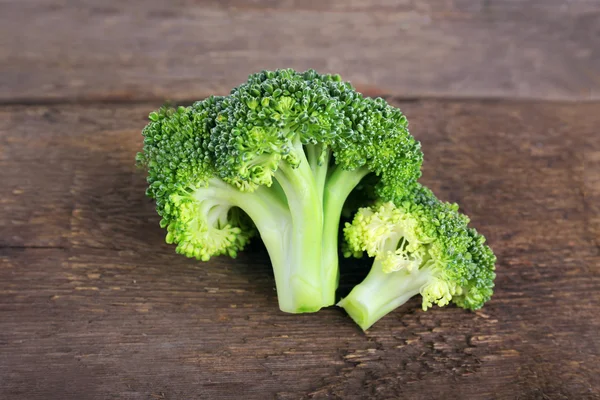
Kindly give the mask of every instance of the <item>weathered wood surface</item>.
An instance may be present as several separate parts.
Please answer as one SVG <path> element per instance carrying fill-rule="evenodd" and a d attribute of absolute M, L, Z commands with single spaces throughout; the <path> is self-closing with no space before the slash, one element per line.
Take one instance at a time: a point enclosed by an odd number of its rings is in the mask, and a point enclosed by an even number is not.
<path fill-rule="evenodd" d="M 301 398 L 374 399 L 600 399 L 600 149 L 600 104 L 538 104 L 530 103 L 418 101 L 399 104 L 410 119 L 413 133 L 422 142 L 426 156 L 423 180 L 443 198 L 459 202 L 496 251 L 498 258 L 497 293 L 483 310 L 472 313 L 453 307 L 420 311 L 417 298 L 379 322 L 365 335 L 340 309 L 332 308 L 310 315 L 289 316 L 278 311 L 268 259 L 258 244 L 234 261 L 222 257 L 203 264 L 180 256 L 164 243 L 152 202 L 144 197 L 144 174 L 132 165 L 146 115 L 156 105 L 100 105 L 0 106 L 0 399 L 188 399 L 203 398 L 296 399 Z M 346 290 L 364 274 L 367 262 L 353 261 L 344 268 L 343 285 Z"/>
<path fill-rule="evenodd" d="M 392 1 L 333 0 L 255 0 L 177 0 L 168 2 L 157 0 L 0 0 L 0 103 L 28 103 L 66 101 L 184 100 L 195 99 L 216 93 L 222 94 L 244 81 L 249 73 L 267 68 L 291 67 L 339 73 L 370 94 L 386 93 L 407 98 L 418 97 L 543 98 L 586 100 L 600 99 L 600 2 L 596 0 L 410 0 Z"/>

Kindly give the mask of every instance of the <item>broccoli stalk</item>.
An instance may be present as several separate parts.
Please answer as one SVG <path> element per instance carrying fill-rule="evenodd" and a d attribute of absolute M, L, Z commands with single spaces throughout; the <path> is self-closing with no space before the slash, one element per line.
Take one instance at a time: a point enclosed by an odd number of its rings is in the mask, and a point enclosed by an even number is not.
<path fill-rule="evenodd" d="M 366 330 L 383 317 L 406 302 L 411 298 L 420 293 L 421 289 L 426 285 L 432 273 L 427 269 L 410 272 L 406 270 L 389 273 L 384 272 L 381 265 L 381 261 L 376 260 L 366 278 L 351 291 L 350 295 L 341 300 L 338 305 L 343 308 L 362 329 Z"/>
<path fill-rule="evenodd" d="M 350 171 L 347 171 L 337 167 L 330 175 L 327 185 L 324 191 L 323 206 L 325 216 L 326 216 L 323 227 L 323 241 L 322 266 L 325 276 L 325 282 L 334 286 L 329 288 L 328 292 L 335 294 L 339 279 L 338 258 L 338 234 L 343 206 L 352 191 L 370 171 L 365 167 Z M 332 299 L 332 305 L 336 299 Z"/>
<path fill-rule="evenodd" d="M 381 318 L 419 293 L 422 297 L 422 309 L 426 310 L 434 305 L 445 306 L 452 301 L 459 306 L 468 309 L 478 309 L 491 297 L 493 287 L 495 258 L 489 247 L 484 244 L 485 238 L 467 226 L 469 221 L 467 217 L 459 213 L 457 205 L 440 202 L 428 189 L 419 186 L 413 195 L 396 204 L 389 202 L 359 209 L 351 224 L 346 225 L 344 233 L 348 246 L 347 256 L 360 256 L 364 251 L 375 260 L 367 277 L 343 299 L 339 303 L 364 331 Z"/>
<path fill-rule="evenodd" d="M 284 277 L 276 282 L 280 307 L 283 311 L 292 312 L 311 312 L 319 310 L 323 306 L 330 305 L 332 300 L 328 298 L 329 292 L 323 288 L 328 286 L 323 277 L 321 267 L 321 250 L 323 217 L 322 202 L 316 183 L 315 178 L 305 157 L 300 144 L 296 143 L 296 156 L 300 161 L 295 169 L 283 161 L 280 165 L 274 176 L 285 193 L 291 216 L 290 238 L 284 246 L 283 251 L 285 257 L 282 265 L 272 264 L 276 275 L 278 273 Z M 302 299 L 292 299 L 291 304 L 286 306 L 284 299 L 291 296 L 300 297 Z M 265 246 L 269 247 L 261 232 Z"/>
<path fill-rule="evenodd" d="M 398 198 L 409 192 L 420 175 L 422 156 L 420 146 L 408 132 L 406 119 L 401 112 L 381 99 L 365 98 L 337 76 L 317 74 L 313 71 L 298 73 L 292 70 L 279 70 L 274 72 L 266 71 L 250 76 L 247 82 L 232 90 L 229 96 L 208 98 L 191 106 L 160 110 L 150 115 L 150 122 L 144 130 L 144 148 L 137 161 L 148 168 L 148 195 L 156 200 L 158 213 L 162 216 L 161 226 L 167 228 L 167 242 L 176 244 L 179 253 L 205 261 L 220 254 L 235 257 L 258 231 L 272 261 L 280 308 L 291 313 L 312 312 L 335 303 L 335 292 L 338 282 L 338 231 L 342 209 L 348 196 L 366 175 L 376 176 L 365 189 L 387 200 Z"/>

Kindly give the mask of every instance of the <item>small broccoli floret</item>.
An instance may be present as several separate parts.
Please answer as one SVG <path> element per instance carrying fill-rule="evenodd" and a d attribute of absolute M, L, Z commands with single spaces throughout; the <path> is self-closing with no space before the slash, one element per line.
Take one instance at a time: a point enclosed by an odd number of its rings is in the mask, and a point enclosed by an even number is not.
<path fill-rule="evenodd" d="M 212 97 L 186 108 L 164 109 L 150 115 L 151 121 L 144 130 L 144 148 L 137 160 L 148 168 L 148 195 L 156 200 L 158 213 L 162 216 L 161 226 L 167 228 L 167 242 L 176 244 L 178 253 L 204 260 L 220 255 L 235 256 L 258 231 L 272 260 L 281 310 L 292 312 L 309 312 L 333 304 L 338 281 L 338 232 L 343 205 L 357 185 L 362 193 L 375 193 L 386 201 L 397 200 L 411 191 L 420 175 L 422 156 L 419 143 L 408 132 L 406 119 L 401 112 L 381 99 L 365 98 L 337 75 L 320 75 L 311 70 L 301 73 L 287 69 L 255 74 L 225 97 Z"/>
<path fill-rule="evenodd" d="M 422 297 L 422 309 L 426 310 L 434 305 L 445 306 L 452 301 L 459 306 L 468 309 L 478 309 L 491 297 L 493 290 L 495 256 L 489 247 L 484 244 L 485 238 L 467 226 L 469 219 L 458 212 L 458 205 L 441 202 L 425 187 L 417 186 L 415 192 L 396 204 L 392 202 L 381 202 L 371 207 L 359 209 L 351 224 L 347 222 L 344 233 L 347 244 L 345 256 L 361 256 L 364 252 L 375 259 L 368 276 L 358 285 L 338 305 L 344 308 L 364 331 L 386 314 L 403 304 L 413 296 L 420 293 Z"/>
<path fill-rule="evenodd" d="M 147 165 L 149 170 L 147 195 L 156 199 L 158 213 L 162 217 L 161 226 L 167 229 L 167 243 L 177 243 L 177 252 L 184 255 L 206 261 L 212 256 L 224 254 L 235 256 L 256 232 L 252 227 L 241 230 L 239 212 L 232 201 L 217 199 L 213 196 L 206 196 L 208 186 L 214 176 L 214 168 L 205 155 L 202 147 L 204 138 L 196 133 L 205 131 L 216 106 L 221 100 L 217 98 L 213 98 L 193 108 L 162 109 L 150 115 L 150 122 L 143 131 L 144 138 L 144 153 L 138 153 L 138 162 Z M 210 188 L 210 192 L 216 192 L 217 188 Z"/>

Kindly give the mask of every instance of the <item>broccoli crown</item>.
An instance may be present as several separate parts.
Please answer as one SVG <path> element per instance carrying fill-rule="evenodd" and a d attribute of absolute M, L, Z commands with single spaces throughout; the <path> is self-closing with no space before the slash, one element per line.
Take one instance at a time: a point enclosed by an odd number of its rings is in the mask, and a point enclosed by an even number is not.
<path fill-rule="evenodd" d="M 254 225 L 238 207 L 246 201 L 231 192 L 253 193 L 260 187 L 271 187 L 277 170 L 285 163 L 295 170 L 306 155 L 303 146 L 314 145 L 320 150 L 319 162 L 350 171 L 365 168 L 378 178 L 365 180 L 362 191 L 374 191 L 385 200 L 394 200 L 406 194 L 419 178 L 422 155 L 419 143 L 409 134 L 405 115 L 381 99 L 365 98 L 337 75 L 321 75 L 312 70 L 300 73 L 290 69 L 265 71 L 250 76 L 247 82 L 235 88 L 226 97 L 210 97 L 189 107 L 163 108 L 149 115 L 150 121 L 143 131 L 144 141 L 143 151 L 137 154 L 137 162 L 148 169 L 148 184 L 147 195 L 155 199 L 162 227 L 167 228 L 167 241 L 178 245 L 177 252 L 206 261 L 210 256 L 225 254 L 235 256 L 256 232 Z"/>
<path fill-rule="evenodd" d="M 425 310 L 434 304 L 445 306 L 451 301 L 463 308 L 478 309 L 491 297 L 493 286 L 495 257 L 489 247 L 485 245 L 485 238 L 467 225 L 469 221 L 468 217 L 458 212 L 458 205 L 439 201 L 428 188 L 418 185 L 413 193 L 395 204 L 391 202 L 380 202 L 372 207 L 359 209 L 351 224 L 347 222 L 344 233 L 347 244 L 346 256 L 360 256 L 364 252 L 377 261 L 374 265 L 389 274 L 403 270 L 409 280 L 411 275 L 427 274 L 428 278 L 419 290 L 423 300 L 422 305 Z"/>
<path fill-rule="evenodd" d="M 298 162 L 299 154 L 294 150 L 300 145 L 314 144 L 320 146 L 321 152 L 332 151 L 335 164 L 346 170 L 352 170 L 363 167 L 381 177 L 376 187 L 377 192 L 382 198 L 391 200 L 400 197 L 408 191 L 420 176 L 422 157 L 420 145 L 409 133 L 407 120 L 400 110 L 389 105 L 382 99 L 365 98 L 337 75 L 320 75 L 312 70 L 301 73 L 289 69 L 274 71 L 265 71 L 250 76 L 247 82 L 234 89 L 223 101 L 210 132 L 209 148 L 214 157 L 213 162 L 220 177 L 244 190 L 252 190 L 260 185 L 269 186 L 281 160 L 285 160 L 294 167 Z"/>

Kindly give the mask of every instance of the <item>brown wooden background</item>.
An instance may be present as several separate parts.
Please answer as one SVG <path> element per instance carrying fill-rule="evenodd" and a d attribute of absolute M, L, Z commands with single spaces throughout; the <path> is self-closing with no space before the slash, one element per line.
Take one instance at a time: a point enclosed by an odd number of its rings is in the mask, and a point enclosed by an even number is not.
<path fill-rule="evenodd" d="M 409 0 L 343 1 L 207 0 L 141 1 L 0 0 L 0 399 L 396 399 L 600 399 L 600 2 L 593 0 Z M 178 256 L 165 242 L 152 202 L 144 196 L 145 176 L 133 166 L 147 114 L 168 99 L 184 103 L 215 93 L 223 94 L 257 70 L 276 67 L 315 68 L 323 72 L 338 72 L 369 95 L 383 95 L 406 113 L 426 155 L 423 180 L 445 200 L 458 201 L 498 254 L 497 291 L 484 310 L 472 313 L 452 307 L 421 312 L 416 298 L 363 334 L 340 309 L 332 308 L 310 315 L 293 316 L 279 313 L 267 254 L 258 243 L 234 260 L 219 258 L 204 264 Z M 347 290 L 366 273 L 367 262 L 346 262 L 341 290 Z"/>

